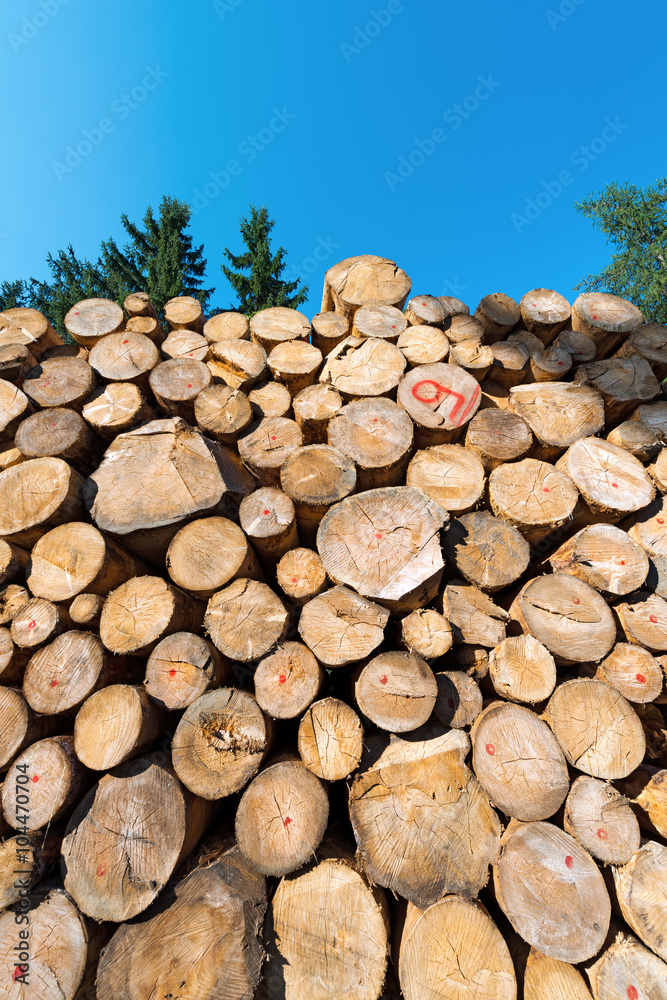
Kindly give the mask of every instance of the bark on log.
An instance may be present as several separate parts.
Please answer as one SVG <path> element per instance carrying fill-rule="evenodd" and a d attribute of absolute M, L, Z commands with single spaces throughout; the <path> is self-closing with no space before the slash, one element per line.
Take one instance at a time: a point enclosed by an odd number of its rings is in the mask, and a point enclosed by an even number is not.
<path fill-rule="evenodd" d="M 85 401 L 95 389 L 97 385 L 94 372 L 86 361 L 76 357 L 61 357 L 42 361 L 24 377 L 22 388 L 24 393 L 37 408 L 41 409 L 57 407 L 64 407 L 72 409 L 80 413 Z"/>
<path fill-rule="evenodd" d="M 443 548 L 446 556 L 461 576 L 481 590 L 492 593 L 508 586 L 520 578 L 527 568 L 530 560 L 530 546 L 516 528 L 484 511 L 464 515 L 458 519 L 452 520 L 445 535 Z"/>
<path fill-rule="evenodd" d="M 519 303 L 521 318 L 526 329 L 536 335 L 546 345 L 550 344 L 569 322 L 571 314 L 571 309 L 567 300 L 562 295 L 552 290 L 540 288 L 527 292 L 522 298 Z"/>
<path fill-rule="evenodd" d="M 523 457 L 529 452 L 533 444 L 532 432 L 526 421 L 512 412 L 488 408 L 479 411 L 467 427 L 465 442 L 465 447 L 479 456 L 487 473 L 504 463 L 514 461 Z"/>
<path fill-rule="evenodd" d="M 527 942 L 547 957 L 574 964 L 590 959 L 600 951 L 606 937 L 611 917 L 611 905 L 602 875 L 591 857 L 575 839 L 548 822 L 523 824 L 507 834 L 498 863 L 494 868 L 494 882 L 497 901 L 517 932 Z"/>
<path fill-rule="evenodd" d="M 10 629 L 12 639 L 15 644 L 23 649 L 31 650 L 52 640 L 71 625 L 66 606 L 62 604 L 57 604 L 41 598 L 32 598 L 17 614 L 12 621 Z"/>
<path fill-rule="evenodd" d="M 667 649 L 667 601 L 657 595 L 644 591 L 638 591 L 626 601 L 616 603 L 614 609 L 623 629 L 628 642 L 645 646 L 649 650 L 655 653 L 664 653 Z"/>
<path fill-rule="evenodd" d="M 506 638 L 489 653 L 489 673 L 494 689 L 498 695 L 510 701 L 535 705 L 549 698 L 553 692 L 557 681 L 557 673 L 554 659 L 549 650 L 531 635 L 523 635 Z"/>
<path fill-rule="evenodd" d="M 599 434 L 604 426 L 605 417 L 603 400 L 599 393 L 590 387 L 563 382 L 552 382 L 547 385 L 541 383 L 514 387 L 510 392 L 509 410 L 524 420 L 536 438 L 536 443 L 530 453 L 531 457 L 547 461 L 554 461 L 566 449 L 581 438 Z"/>
<path fill-rule="evenodd" d="M 288 389 L 292 398 L 309 386 L 315 384 L 323 359 L 321 351 L 313 345 L 304 340 L 295 340 L 282 343 L 273 348 L 267 359 L 267 364 L 273 375 L 274 380 Z"/>
<path fill-rule="evenodd" d="M 201 626 L 205 606 L 185 592 L 155 576 L 138 576 L 132 578 L 109 594 L 102 609 L 99 629 L 102 642 L 111 653 L 124 655 L 131 654 L 147 657 L 158 642 L 166 636 L 181 631 L 195 631 Z"/>
<path fill-rule="evenodd" d="M 600 515 L 618 520 L 625 515 L 642 509 L 648 505 L 655 496 L 655 486 L 639 461 L 625 450 L 596 437 L 586 437 L 575 442 L 556 464 L 557 468 L 568 475 L 576 486 L 595 519 Z"/>
<path fill-rule="evenodd" d="M 106 687 L 92 694 L 80 708 L 74 723 L 74 745 L 77 757 L 84 765 L 92 770 L 109 770 L 144 751 L 157 741 L 165 727 L 166 717 L 160 707 L 150 700 L 142 685 L 116 684 Z"/>
<path fill-rule="evenodd" d="M 618 933 L 615 939 L 601 955 L 596 962 L 587 967 L 586 971 L 596 1000 L 637 1000 L 641 997 L 647 1000 L 667 1000 L 667 965 L 649 950 L 643 947 L 633 935 Z"/>
<path fill-rule="evenodd" d="M 563 803 L 569 790 L 569 776 L 564 755 L 556 739 L 547 725 L 534 713 L 524 706 L 493 701 L 474 722 L 471 733 L 473 751 L 472 766 L 478 780 L 491 801 L 507 815 L 526 822 L 546 819 L 554 815 Z"/>
<path fill-rule="evenodd" d="M 327 826 L 329 811 L 327 793 L 321 781 L 298 760 L 285 760 L 270 765 L 251 782 L 240 800 L 235 819 L 235 834 L 240 851 L 259 873 L 270 875 L 284 875 L 297 870 L 308 860 L 321 842 Z"/>
<path fill-rule="evenodd" d="M 341 396 L 333 387 L 321 384 L 317 384 L 304 389 L 293 401 L 294 418 L 302 433 L 304 445 L 327 443 L 327 433 L 329 423 L 333 417 L 341 408 L 343 404 Z"/>
<path fill-rule="evenodd" d="M 208 367 L 212 376 L 217 379 L 222 379 L 230 388 L 243 391 L 248 393 L 254 385 L 267 376 L 267 355 L 263 348 L 257 344 L 244 340 L 223 340 L 211 345 Z"/>
<path fill-rule="evenodd" d="M 280 489 L 265 487 L 254 491 L 243 500 L 239 509 L 239 521 L 242 528 L 263 564 L 269 567 L 275 566 L 284 554 L 299 544 L 294 506 L 291 500 Z"/>
<path fill-rule="evenodd" d="M 99 624 L 104 598 L 96 594 L 82 593 L 75 598 L 70 605 L 68 612 L 72 623 L 79 626 L 84 625 L 91 629 L 96 628 Z"/>
<path fill-rule="evenodd" d="M 410 368 L 420 365 L 443 362 L 449 351 L 449 342 L 446 336 L 442 331 L 431 326 L 424 325 L 410 327 L 400 334 L 396 343 L 406 359 Z"/>
<path fill-rule="evenodd" d="M 282 417 L 266 418 L 252 425 L 244 436 L 238 442 L 239 453 L 244 463 L 262 486 L 278 486 L 280 479 L 280 470 L 292 453 L 302 446 L 302 434 L 295 421 Z"/>
<path fill-rule="evenodd" d="M 319 313 L 312 318 L 312 342 L 321 352 L 324 358 L 344 340 L 350 335 L 350 323 L 347 317 L 331 311 Z"/>
<path fill-rule="evenodd" d="M 398 966 L 401 988 L 405 1000 L 428 1000 L 435 997 L 450 997 L 454 1000 L 492 1000 L 517 1000 L 516 976 L 507 945 L 485 908 L 478 902 L 469 900 L 457 895 L 448 895 L 422 911 L 409 904 L 400 937 Z"/>
<path fill-rule="evenodd" d="M 356 468 L 352 460 L 336 448 L 326 445 L 311 445 L 293 450 L 280 468 L 280 483 L 283 490 L 294 503 L 299 537 L 307 544 L 314 544 L 320 524 L 327 511 L 354 492 L 357 484 Z"/>
<path fill-rule="evenodd" d="M 359 766 L 363 749 L 363 729 L 357 713 L 343 701 L 333 698 L 325 698 L 310 705 L 300 723 L 298 733 L 298 749 L 302 761 L 307 768 L 324 781 L 343 780 Z"/>
<path fill-rule="evenodd" d="M 73 306 L 66 315 L 64 321 L 64 326 L 76 343 L 88 349 L 95 345 L 104 336 L 123 330 L 125 321 L 123 311 L 119 305 L 107 299 L 99 298 L 84 299 Z"/>
<path fill-rule="evenodd" d="M 454 642 L 493 648 L 506 638 L 506 623 L 511 619 L 507 611 L 493 603 L 490 597 L 475 587 L 454 581 L 447 585 L 442 595 L 442 612 L 451 624 Z"/>
<path fill-rule="evenodd" d="M 343 587 L 334 587 L 311 600 L 303 607 L 299 621 L 298 630 L 304 642 L 326 668 L 333 668 L 348 665 L 370 656 L 383 640 L 389 614 L 384 608 Z"/>
<path fill-rule="evenodd" d="M 464 435 L 463 428 L 474 416 L 479 406 L 481 395 L 480 387 L 476 380 L 461 368 L 450 364 L 423 365 L 413 369 L 402 379 L 398 388 L 397 401 L 411 417 L 415 425 L 415 445 L 420 448 L 454 442 Z"/>
<path fill-rule="evenodd" d="M 209 689 L 214 689 L 230 681 L 232 674 L 229 661 L 216 650 L 213 645 L 198 635 L 188 632 L 177 632 L 160 641 L 148 657 L 144 682 L 147 692 L 156 703 L 169 710 L 184 710 Z"/>
<path fill-rule="evenodd" d="M 249 336 L 249 322 L 245 314 L 229 311 L 214 315 L 207 320 L 203 328 L 203 334 L 210 344 L 225 340 L 247 340 Z"/>
<path fill-rule="evenodd" d="M 413 653 L 387 652 L 373 658 L 357 673 L 354 683 L 354 695 L 356 703 L 363 715 L 379 728 L 392 733 L 400 733 L 413 731 L 427 722 L 435 706 L 438 688 L 433 672 L 425 661 Z"/>
<path fill-rule="evenodd" d="M 617 690 L 630 702 L 645 703 L 654 701 L 661 695 L 665 681 L 665 675 L 659 662 L 642 646 L 625 643 L 617 643 L 609 655 L 598 667 L 595 679 L 606 682 Z"/>
<path fill-rule="evenodd" d="M 529 581 L 521 590 L 511 606 L 510 614 L 524 632 L 535 637 L 554 655 L 557 663 L 566 664 L 600 660 L 610 652 L 616 637 L 616 628 L 612 613 L 602 596 L 584 581 L 565 573 L 555 573 Z"/>
<path fill-rule="evenodd" d="M 46 457 L 56 457 L 66 461 L 85 476 L 99 464 L 104 450 L 103 442 L 94 434 L 78 413 L 65 408 L 44 409 L 23 420 L 16 433 L 15 445 L 27 459 Z"/>
<path fill-rule="evenodd" d="M 428 661 L 437 660 L 448 652 L 452 644 L 452 629 L 447 619 L 436 611 L 428 608 L 413 611 L 401 621 L 401 640 L 408 650 Z"/>
<path fill-rule="evenodd" d="M 345 401 L 366 397 L 393 396 L 396 392 L 406 367 L 406 359 L 398 348 L 387 342 L 373 337 L 359 342 L 358 338 L 350 337 L 338 345 L 327 357 L 319 379 L 320 383 L 330 385 L 337 390 Z"/>
<path fill-rule="evenodd" d="M 170 329 L 192 329 L 198 331 L 202 329 L 204 324 L 203 310 L 199 300 L 191 296 L 182 295 L 172 298 L 164 304 L 164 315 Z"/>
<path fill-rule="evenodd" d="M 276 575 L 278 584 L 287 597 L 290 604 L 302 606 L 322 592 L 325 588 L 327 583 L 327 576 L 320 557 L 315 551 L 305 548 L 294 548 L 284 554 L 276 568 Z"/>
<path fill-rule="evenodd" d="M 19 388 L 0 378 L 0 441 L 4 442 L 13 441 L 17 429 L 21 422 L 33 412 L 32 404 L 25 393 Z"/>
<path fill-rule="evenodd" d="M 97 343 L 90 352 L 89 363 L 101 382 L 130 382 L 141 388 L 145 393 L 148 389 L 148 377 L 150 370 L 157 365 L 159 358 L 157 347 L 149 338 L 140 333 L 133 333 L 126 330 L 122 333 L 110 334 Z"/>
<path fill-rule="evenodd" d="M 646 741 L 640 719 L 627 701 L 615 690 L 601 681 L 583 678 L 565 682 L 557 687 L 546 708 L 544 716 L 561 746 L 569 764 L 590 776 L 610 780 L 627 777 L 642 763 L 646 748 Z"/>
<path fill-rule="evenodd" d="M 499 466 L 490 473 L 488 486 L 490 505 L 495 515 L 515 526 L 532 546 L 571 518 L 578 501 L 578 492 L 570 477 L 553 465 L 536 459 L 529 458 L 518 462 L 509 463 Z"/>
<path fill-rule="evenodd" d="M 485 339 L 486 343 L 494 343 L 505 338 L 517 324 L 521 317 L 519 305 L 510 297 L 502 293 L 493 293 L 482 298 L 473 316 L 483 325 Z"/>
<path fill-rule="evenodd" d="M 664 961 L 667 961 L 667 847 L 654 841 L 646 841 L 625 866 L 613 869 L 614 884 L 619 905 L 624 918 L 643 943 Z"/>
<path fill-rule="evenodd" d="M 403 484 L 413 442 L 413 425 L 408 415 L 394 402 L 385 398 L 360 399 L 341 408 L 328 424 L 328 443 L 354 462 L 357 470 L 357 487 L 359 491 Z"/>
<path fill-rule="evenodd" d="M 63 718 L 50 715 L 41 715 L 34 713 L 19 689 L 10 687 L 0 687 L 0 770 L 5 770 L 24 749 L 60 732 L 64 729 L 66 724 Z"/>
<path fill-rule="evenodd" d="M 250 693 L 231 687 L 225 687 L 205 693 L 188 707 L 181 718 L 172 741 L 172 757 L 174 770 L 185 786 L 199 796 L 208 800 L 219 799 L 239 791 L 252 779 L 269 749 L 271 738 L 271 726 Z"/>
<path fill-rule="evenodd" d="M 185 358 L 160 363 L 151 370 L 149 378 L 150 388 L 158 404 L 165 413 L 175 417 L 181 417 L 192 426 L 196 424 L 194 404 L 199 393 L 208 387 L 212 381 L 212 374 L 204 363 L 193 359 Z"/>
<path fill-rule="evenodd" d="M 205 830 L 211 815 L 210 804 L 188 792 L 168 768 L 148 758 L 139 758 L 122 765 L 103 777 L 87 794 L 71 816 L 62 847 L 61 863 L 65 887 L 82 911 L 95 920 L 125 921 L 146 909 L 165 885 L 180 861 L 187 857 Z M 160 850 L 150 850 L 153 844 L 160 844 Z"/>
<path fill-rule="evenodd" d="M 350 818 L 365 870 L 374 882 L 402 895 L 416 906 L 427 907 L 447 893 L 458 892 L 469 897 L 475 897 L 488 879 L 488 867 L 497 857 L 500 835 L 500 823 L 475 777 L 463 763 L 470 744 L 467 735 L 459 730 L 444 731 L 440 728 L 424 728 L 406 738 L 380 735 L 369 738 L 360 770 L 354 778 L 349 793 Z"/>
<path fill-rule="evenodd" d="M 411 461 L 406 474 L 406 485 L 421 490 L 444 509 L 454 516 L 465 514 L 474 508 L 482 497 L 485 486 L 485 477 L 483 464 L 474 452 L 459 445 L 440 445 L 418 451 Z"/>
<path fill-rule="evenodd" d="M 166 568 L 173 582 L 199 599 L 207 599 L 237 578 L 261 579 L 262 575 L 256 556 L 241 528 L 229 519 L 220 517 L 207 517 L 190 522 L 178 530 L 171 542 L 166 557 Z"/>
<path fill-rule="evenodd" d="M 275 382 L 261 382 L 249 391 L 248 396 L 255 419 L 261 420 L 267 417 L 292 417 L 292 399 L 287 388 Z"/>
<path fill-rule="evenodd" d="M 154 414 L 138 387 L 130 383 L 112 383 L 94 392 L 83 406 L 82 417 L 97 434 L 106 441 L 112 441 L 117 436 L 155 419 Z"/>
<path fill-rule="evenodd" d="M 583 333 L 596 343 L 596 359 L 607 357 L 625 337 L 643 324 L 644 319 L 639 309 L 626 300 L 607 293 L 594 292 L 581 294 L 572 305 L 572 327 L 574 331 Z"/>
<path fill-rule="evenodd" d="M 310 322 L 305 315 L 292 308 L 277 306 L 261 310 L 253 315 L 250 321 L 250 335 L 253 342 L 261 346 L 268 355 L 278 344 L 296 339 L 307 340 L 311 332 Z"/>
<path fill-rule="evenodd" d="M 204 620 L 205 627 L 212 641 L 219 651 L 231 659 L 241 662 L 248 662 L 261 659 L 279 642 L 285 638 L 289 623 L 289 614 L 279 597 L 266 584 L 247 579 L 238 579 L 212 596 L 207 605 Z"/>
<path fill-rule="evenodd" d="M 472 725 L 481 712 L 483 703 L 482 695 L 478 683 L 470 676 L 461 670 L 440 672 L 435 675 L 438 686 L 438 694 L 434 711 L 437 717 L 443 725 L 456 729 L 462 729 Z"/>
<path fill-rule="evenodd" d="M 506 388 L 510 388 L 523 382 L 530 372 L 530 352 L 524 344 L 516 342 L 502 341 L 493 344 L 491 348 L 493 356 L 492 366 L 488 376 L 498 384 Z"/>
<path fill-rule="evenodd" d="M 659 395 L 660 385 L 647 361 L 637 354 L 627 359 L 613 359 L 592 362 L 578 367 L 575 372 L 574 379 L 575 384 L 591 386 L 597 390 L 604 400 L 606 425 L 610 428 L 619 423 L 631 415 L 639 404 L 649 401 Z"/>
<path fill-rule="evenodd" d="M 643 585 L 648 573 L 648 559 L 641 547 L 627 534 L 619 528 L 609 524 L 593 524 L 576 533 L 551 555 L 548 560 L 554 573 L 567 573 L 577 577 L 597 589 L 609 594 L 623 595 L 633 592 Z"/>
<path fill-rule="evenodd" d="M 610 784 L 588 776 L 581 776 L 574 781 L 567 797 L 564 814 L 564 830 L 575 837 L 592 856 L 605 864 L 621 865 L 627 863 L 639 848 L 640 844 L 639 824 L 627 800 Z"/>
<path fill-rule="evenodd" d="M 351 320 L 359 307 L 369 304 L 378 305 L 389 305 L 399 309 L 403 308 L 411 288 L 411 278 L 391 260 L 373 255 L 363 255 L 346 259 L 330 268 L 325 273 L 323 297 L 321 311 L 334 311 Z"/>
<path fill-rule="evenodd" d="M 409 487 L 394 487 L 360 493 L 337 504 L 327 512 L 320 526 L 317 537 L 317 547 L 328 576 L 336 583 L 353 587 L 362 596 L 376 600 L 396 612 L 413 610 L 426 604 L 435 597 L 444 570 L 439 534 L 449 517 L 440 506 L 420 491 Z"/>
<path fill-rule="evenodd" d="M 254 674 L 254 686 L 257 703 L 265 714 L 274 719 L 292 719 L 301 716 L 318 695 L 324 679 L 324 671 L 311 651 L 301 642 L 284 642 L 275 651 L 259 662 Z"/>
<path fill-rule="evenodd" d="M 233 445 L 253 421 L 253 410 L 246 394 L 238 390 L 234 390 L 224 385 L 211 385 L 199 392 L 194 405 L 194 414 L 197 424 L 204 435 L 227 445 Z"/>
<path fill-rule="evenodd" d="M 58 735 L 44 739 L 26 748 L 13 763 L 7 773 L 2 789 L 2 806 L 5 819 L 10 826 L 31 831 L 40 830 L 67 814 L 91 784 L 90 772 L 75 754 L 74 739 L 73 735 Z M 30 802 L 23 810 L 19 804 L 27 797 Z M 28 780 L 22 784 L 24 776 Z"/>

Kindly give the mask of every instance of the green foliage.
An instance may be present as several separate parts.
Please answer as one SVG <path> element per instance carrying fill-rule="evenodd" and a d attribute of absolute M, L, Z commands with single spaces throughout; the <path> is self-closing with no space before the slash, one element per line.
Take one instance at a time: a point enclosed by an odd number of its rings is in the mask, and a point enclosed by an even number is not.
<path fill-rule="evenodd" d="M 30 283 L 30 305 L 48 316 L 56 330 L 62 335 L 66 334 L 64 323 L 65 316 L 72 306 L 83 299 L 90 298 L 114 298 L 111 285 L 107 282 L 99 259 L 94 263 L 85 259 L 79 261 L 71 244 L 66 249 L 58 251 L 57 255 L 47 254 L 47 264 L 51 272 L 51 280 L 43 282 L 33 278 Z"/>
<path fill-rule="evenodd" d="M 235 291 L 239 301 L 235 310 L 250 316 L 262 309 L 277 306 L 296 308 L 307 300 L 308 286 L 299 288 L 300 280 L 289 282 L 280 279 L 285 267 L 285 250 L 280 246 L 275 254 L 271 254 L 271 242 L 270 235 L 276 222 L 269 218 L 267 206 L 257 207 L 250 205 L 250 217 L 240 217 L 240 232 L 247 251 L 235 256 L 228 248 L 222 252 L 232 267 L 221 264 L 221 269 Z"/>
<path fill-rule="evenodd" d="M 26 283 L 20 279 L 12 281 L 3 281 L 0 285 L 0 312 L 10 309 L 20 307 L 24 307 L 29 305 L 29 292 Z"/>
<path fill-rule="evenodd" d="M 597 275 L 590 275 L 577 286 L 577 290 L 609 292 L 632 301 L 643 313 L 647 320 L 667 325 L 667 178 L 663 178 L 643 189 L 628 183 L 621 185 L 613 183 L 600 192 L 589 196 L 575 206 L 580 213 L 593 221 L 594 226 L 607 235 L 607 241 L 618 251 L 612 254 L 611 263 Z"/>

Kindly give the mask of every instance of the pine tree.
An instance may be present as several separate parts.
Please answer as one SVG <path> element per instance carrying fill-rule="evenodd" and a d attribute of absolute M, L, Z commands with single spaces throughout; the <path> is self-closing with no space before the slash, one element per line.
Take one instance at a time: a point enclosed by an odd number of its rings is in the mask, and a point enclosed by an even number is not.
<path fill-rule="evenodd" d="M 3 281 L 0 285 L 0 312 L 10 309 L 29 305 L 29 296 L 28 289 L 25 282 L 21 279 L 11 281 Z"/>
<path fill-rule="evenodd" d="M 64 320 L 67 313 L 77 302 L 87 298 L 115 298 L 112 285 L 107 281 L 100 258 L 94 263 L 86 259 L 78 260 L 71 243 L 65 250 L 60 250 L 55 257 L 49 253 L 47 257 L 47 264 L 51 272 L 51 281 L 40 281 L 33 278 L 30 283 L 29 304 L 48 316 L 56 330 L 61 334 L 65 334 Z"/>
<path fill-rule="evenodd" d="M 593 224 L 604 233 L 617 252 L 612 255 L 611 263 L 597 275 L 589 275 L 576 288 L 585 291 L 605 291 L 628 299 L 639 307 L 648 321 L 667 324 L 667 178 L 663 178 L 643 189 L 628 183 L 621 185 L 612 183 L 600 192 L 586 198 L 575 206 L 580 213 L 593 220 Z"/>
<path fill-rule="evenodd" d="M 235 291 L 239 301 L 235 309 L 249 317 L 261 309 L 277 306 L 296 308 L 307 300 L 308 286 L 299 287 L 300 280 L 289 282 L 280 279 L 285 267 L 286 251 L 281 247 L 272 255 L 270 234 L 275 225 L 275 220 L 269 218 L 267 206 L 257 207 L 250 205 L 250 217 L 240 217 L 240 233 L 248 251 L 236 256 L 227 247 L 223 252 L 232 267 L 222 264 L 221 269 Z"/>

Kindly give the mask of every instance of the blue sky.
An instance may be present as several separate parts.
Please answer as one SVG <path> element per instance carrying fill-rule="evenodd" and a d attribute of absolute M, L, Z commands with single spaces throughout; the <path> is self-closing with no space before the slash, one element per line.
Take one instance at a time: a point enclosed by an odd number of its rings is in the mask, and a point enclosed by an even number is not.
<path fill-rule="evenodd" d="M 191 226 L 194 238 L 205 245 L 215 305 L 225 309 L 234 299 L 219 269 L 224 246 L 241 251 L 238 220 L 251 203 L 266 204 L 276 221 L 275 238 L 288 250 L 288 266 L 311 286 L 306 314 L 319 312 L 324 270 L 344 257 L 369 252 L 392 258 L 412 276 L 414 293 L 456 294 L 474 308 L 484 294 L 501 290 L 517 298 L 535 286 L 554 287 L 572 300 L 576 281 L 605 265 L 609 253 L 604 240 L 573 208 L 574 201 L 614 180 L 646 185 L 667 173 L 664 83 L 667 13 L 663 0 L 644 0 L 631 9 L 619 0 L 573 0 L 451 3 L 422 0 L 343 0 L 327 5 L 305 0 L 131 0 L 7 0 L 0 12 L 0 73 L 5 140 L 0 167 L 0 280 L 48 275 L 44 257 L 71 242 L 79 255 L 95 258 L 101 238 L 121 238 L 120 213 L 139 221 L 147 205 L 157 206 L 163 194 L 172 194 L 198 207 Z"/>

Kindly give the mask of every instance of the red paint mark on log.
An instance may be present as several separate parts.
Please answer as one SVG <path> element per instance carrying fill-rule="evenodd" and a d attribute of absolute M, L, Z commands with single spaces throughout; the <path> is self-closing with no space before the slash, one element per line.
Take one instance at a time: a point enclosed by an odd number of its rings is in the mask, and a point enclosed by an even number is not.
<path fill-rule="evenodd" d="M 125 344 L 129 342 L 127 339 L 122 342 L 124 344 Z"/>
<path fill-rule="evenodd" d="M 292 579 L 292 583 L 296 583 L 298 582 L 298 578 L 297 577 L 293 577 Z"/>
<path fill-rule="evenodd" d="M 548 493 L 550 491 L 548 487 L 544 487 L 543 490 L 543 492 Z"/>
<path fill-rule="evenodd" d="M 35 628 L 36 626 L 36 622 L 37 621 L 33 620 L 28 624 L 28 628 L 31 629 Z"/>
<path fill-rule="evenodd" d="M 386 685 L 388 682 L 388 677 L 385 675 L 379 679 L 379 682 L 384 685 Z"/>
<path fill-rule="evenodd" d="M 573 602 L 575 605 L 579 605 L 581 603 L 580 599 L 576 598 L 573 601 Z"/>
<path fill-rule="evenodd" d="M 653 615 L 649 615 L 649 620 L 653 623 L 657 624 L 658 623 L 658 619 L 657 616 Z"/>
<path fill-rule="evenodd" d="M 664 524 L 664 519 L 662 518 L 657 518 L 657 523 L 662 524 Z"/>
<path fill-rule="evenodd" d="M 271 440 L 275 440 L 274 441 L 277 439 L 276 436 L 271 436 Z"/>
<path fill-rule="evenodd" d="M 574 861 L 572 857 L 568 855 L 565 859 L 565 863 L 568 868 L 572 869 L 574 865 Z"/>
<path fill-rule="evenodd" d="M 626 992 L 629 1000 L 638 1000 L 639 995 L 637 989 L 632 985 L 628 985 Z"/>
<path fill-rule="evenodd" d="M 267 516 L 270 514 L 270 510 L 266 509 L 263 512 L 264 515 Z"/>
<path fill-rule="evenodd" d="M 278 679 L 280 685 L 281 683 L 281 685 L 285 683 L 286 683 L 287 678 L 285 674 L 281 674 Z"/>
<path fill-rule="evenodd" d="M 641 684 L 645 684 L 646 682 L 646 676 L 640 673 L 636 673 L 636 680 Z"/>
<path fill-rule="evenodd" d="M 175 676 L 177 671 L 175 670 L 177 669 L 173 668 L 169 670 L 169 676 L 171 677 Z"/>
<path fill-rule="evenodd" d="M 376 539 L 382 539 L 382 534 L 377 532 L 375 534 Z"/>
<path fill-rule="evenodd" d="M 608 839 L 608 835 L 607 831 L 603 828 L 599 828 L 597 831 L 597 835 L 599 839 L 603 840 L 607 840 Z"/>
<path fill-rule="evenodd" d="M 190 388 L 192 387 L 192 384 L 187 384 L 187 387 Z"/>
<path fill-rule="evenodd" d="M 96 871 L 96 875 L 99 877 L 105 876 L 107 869 L 106 865 L 102 864 L 101 864 L 97 866 Z"/>
<path fill-rule="evenodd" d="M 287 827 L 292 821 L 291 817 L 287 816 L 284 820 L 284 826 Z"/>
<path fill-rule="evenodd" d="M 495 755 L 496 751 L 495 745 L 491 743 L 487 743 L 485 748 L 488 755 L 492 756 Z"/>
<path fill-rule="evenodd" d="M 58 681 L 55 679 L 54 678 L 51 682 L 51 687 L 55 687 L 58 685 Z"/>
<path fill-rule="evenodd" d="M 593 315 L 592 318 L 593 320 L 597 320 L 597 315 Z"/>
<path fill-rule="evenodd" d="M 37 783 L 39 779 L 39 777 L 38 775 L 34 775 L 32 779 L 33 783 Z"/>
<path fill-rule="evenodd" d="M 625 560 L 621 560 L 620 563 L 620 565 L 626 565 L 626 561 Z"/>
<path fill-rule="evenodd" d="M 612 487 L 617 488 L 618 488 L 618 484 L 616 483 L 611 483 Z"/>
<path fill-rule="evenodd" d="M 460 412 L 466 403 L 465 396 L 431 379 L 424 379 L 414 385 L 411 391 L 414 398 L 421 403 L 439 405 L 444 398 L 451 395 L 457 400 L 449 416 L 450 421 L 456 426 L 461 425 L 479 398 L 481 391 L 478 384 L 474 390 L 470 400 L 462 413 Z M 433 387 L 435 393 L 431 398 L 420 395 L 418 390 L 425 385 Z"/>

